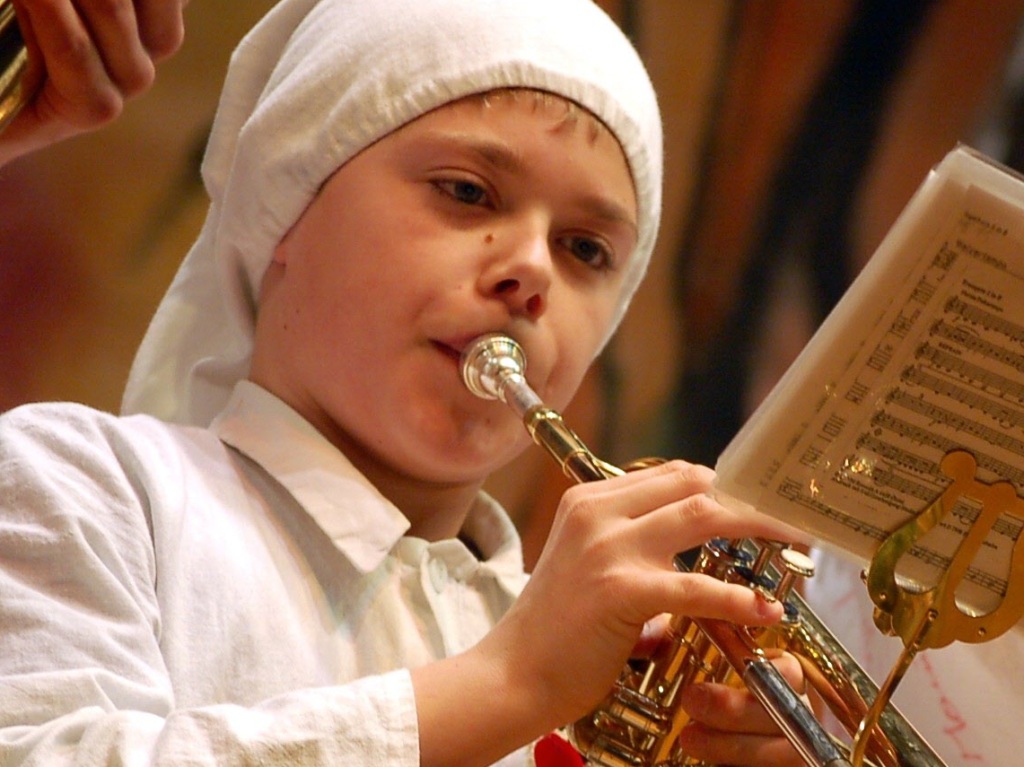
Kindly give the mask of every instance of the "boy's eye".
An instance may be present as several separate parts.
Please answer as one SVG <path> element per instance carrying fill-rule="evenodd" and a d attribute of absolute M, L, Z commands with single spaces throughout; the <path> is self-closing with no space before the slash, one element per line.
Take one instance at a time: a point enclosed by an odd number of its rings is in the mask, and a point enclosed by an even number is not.
<path fill-rule="evenodd" d="M 481 185 L 471 181 L 463 180 L 441 180 L 435 182 L 436 186 L 443 192 L 463 203 L 471 205 L 478 205 L 486 201 L 487 197 L 487 192 Z"/>
<path fill-rule="evenodd" d="M 613 256 L 607 247 L 595 239 L 583 237 L 569 237 L 566 241 L 566 245 L 572 254 L 574 258 L 596 270 L 602 271 L 613 268 Z"/>

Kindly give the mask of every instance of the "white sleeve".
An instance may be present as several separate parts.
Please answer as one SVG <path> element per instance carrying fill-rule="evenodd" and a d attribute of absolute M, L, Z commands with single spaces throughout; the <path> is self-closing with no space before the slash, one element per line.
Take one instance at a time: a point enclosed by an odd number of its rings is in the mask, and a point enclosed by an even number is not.
<path fill-rule="evenodd" d="M 161 653 L 154 559 L 144 496 L 134 482 L 105 463 L 105 451 L 96 449 L 95 434 L 72 432 L 55 437 L 52 429 L 27 428 L 5 415 L 0 418 L 0 764 L 91 767 L 102 765 L 251 765 L 301 767 L 307 765 L 418 766 L 418 731 L 411 679 L 405 670 L 365 678 L 349 685 L 292 691 L 248 708 L 226 704 L 179 710 Z"/>

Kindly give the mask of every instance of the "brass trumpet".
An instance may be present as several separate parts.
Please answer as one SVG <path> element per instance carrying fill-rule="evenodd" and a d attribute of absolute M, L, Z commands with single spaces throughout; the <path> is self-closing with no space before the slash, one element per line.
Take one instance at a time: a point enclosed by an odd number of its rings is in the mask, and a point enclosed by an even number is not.
<path fill-rule="evenodd" d="M 27 63 L 27 52 L 16 18 L 12 0 L 0 0 L 0 132 L 14 118 L 25 102 L 25 95 L 23 85 L 23 76 Z"/>
<path fill-rule="evenodd" d="M 680 751 L 676 738 L 688 719 L 676 701 L 686 684 L 712 681 L 747 685 L 810 767 L 945 767 L 943 762 L 888 700 L 893 688 L 879 689 L 792 588 L 799 579 L 813 575 L 813 561 L 798 551 L 771 541 L 711 540 L 702 547 L 693 570 L 770 593 L 785 605 L 785 618 L 770 628 L 751 628 L 713 620 L 674 616 L 667 640 L 650 659 L 627 664 L 607 698 L 590 714 L 570 726 L 570 739 L 588 763 L 597 767 L 674 767 L 703 765 Z M 476 340 L 462 353 L 461 370 L 463 382 L 478 397 L 503 400 L 522 420 L 534 441 L 556 459 L 567 476 L 579 483 L 620 475 L 624 470 L 599 460 L 564 423 L 560 415 L 544 405 L 525 380 L 525 358 L 521 348 L 513 339 L 492 333 Z M 854 741 L 849 745 L 827 731 L 800 697 L 776 670 L 769 660 L 784 651 L 794 655 L 802 665 L 809 687 L 814 689 Z M 678 555 L 674 565 L 681 570 L 689 569 Z"/>

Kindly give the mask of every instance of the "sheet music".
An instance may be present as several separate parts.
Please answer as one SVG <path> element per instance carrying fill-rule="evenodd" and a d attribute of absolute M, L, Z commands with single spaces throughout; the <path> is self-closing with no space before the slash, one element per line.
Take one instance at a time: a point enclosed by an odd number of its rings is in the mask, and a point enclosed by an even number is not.
<path fill-rule="evenodd" d="M 1024 182 L 961 147 L 936 168 L 915 196 L 878 251 L 794 365 L 722 455 L 716 468 L 724 501 L 746 503 L 811 534 L 814 539 L 866 563 L 884 537 L 936 499 L 949 481 L 938 469 L 942 457 L 955 448 L 971 451 L 978 463 L 977 479 L 986 483 L 1007 480 L 1024 493 Z M 1024 516 L 1005 512 L 990 531 L 957 596 L 967 605 L 984 613 L 996 608 L 1004 592 L 1012 548 L 1024 529 Z M 963 499 L 944 522 L 926 535 L 901 563 L 900 574 L 925 586 L 934 583 L 979 511 L 970 499 Z"/>

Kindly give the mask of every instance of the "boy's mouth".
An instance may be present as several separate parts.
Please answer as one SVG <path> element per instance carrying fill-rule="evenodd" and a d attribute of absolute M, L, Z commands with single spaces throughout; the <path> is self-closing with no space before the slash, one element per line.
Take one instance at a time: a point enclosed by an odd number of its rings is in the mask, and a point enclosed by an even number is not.
<path fill-rule="evenodd" d="M 450 343 L 433 339 L 432 344 L 436 350 L 449 358 L 458 365 L 461 362 L 462 350 L 468 343 Z"/>
<path fill-rule="evenodd" d="M 442 353 L 460 363 L 464 350 L 471 346 L 476 340 L 482 337 L 486 333 L 479 333 L 473 335 L 460 338 L 441 340 L 436 339 L 432 340 L 433 345 Z"/>

